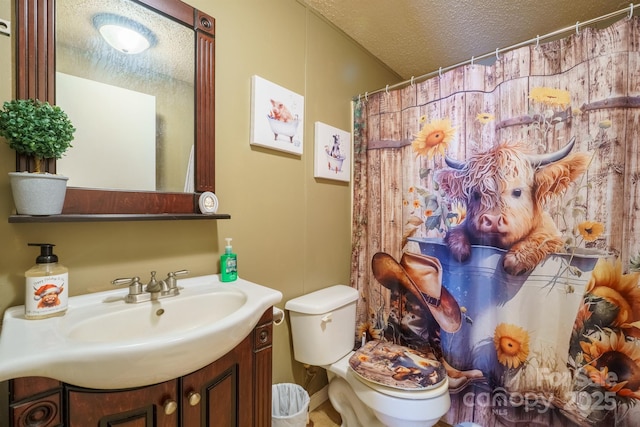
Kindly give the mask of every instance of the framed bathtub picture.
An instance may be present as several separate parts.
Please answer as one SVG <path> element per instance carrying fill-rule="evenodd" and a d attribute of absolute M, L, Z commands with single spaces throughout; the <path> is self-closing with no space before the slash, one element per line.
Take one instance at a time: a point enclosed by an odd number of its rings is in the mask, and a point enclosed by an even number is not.
<path fill-rule="evenodd" d="M 303 152 L 303 137 L 304 97 L 283 87 L 257 76 L 252 76 L 251 122 L 251 131 L 250 144 L 295 154 L 301 156 Z"/>
<path fill-rule="evenodd" d="M 351 140 L 350 133 L 320 122 L 315 122 L 314 177 L 350 182 L 351 151 Z"/>

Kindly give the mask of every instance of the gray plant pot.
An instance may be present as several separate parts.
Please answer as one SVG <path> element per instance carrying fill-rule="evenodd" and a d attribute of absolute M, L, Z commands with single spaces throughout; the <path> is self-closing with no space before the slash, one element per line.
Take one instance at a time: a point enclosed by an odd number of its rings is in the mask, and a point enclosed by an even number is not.
<path fill-rule="evenodd" d="M 60 175 L 44 173 L 14 172 L 9 172 L 10 180 L 14 202 L 16 206 L 17 213 L 23 215 L 54 215 L 62 212 L 66 191 L 67 177 Z"/>

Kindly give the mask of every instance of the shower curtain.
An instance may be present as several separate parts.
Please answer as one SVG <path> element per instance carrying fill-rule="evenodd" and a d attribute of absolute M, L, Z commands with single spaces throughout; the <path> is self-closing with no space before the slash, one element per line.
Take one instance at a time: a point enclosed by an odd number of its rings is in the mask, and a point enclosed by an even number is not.
<path fill-rule="evenodd" d="M 357 342 L 363 338 L 385 340 L 430 353 L 445 365 L 453 404 L 444 421 L 454 424 L 470 420 L 482 425 L 576 426 L 635 426 L 640 417 L 640 316 L 640 220 L 640 149 L 640 19 L 623 19 L 604 29 L 584 29 L 563 39 L 513 50 L 497 56 L 494 65 L 467 64 L 422 82 L 362 97 L 354 103 L 354 185 L 352 283 L 359 291 Z"/>

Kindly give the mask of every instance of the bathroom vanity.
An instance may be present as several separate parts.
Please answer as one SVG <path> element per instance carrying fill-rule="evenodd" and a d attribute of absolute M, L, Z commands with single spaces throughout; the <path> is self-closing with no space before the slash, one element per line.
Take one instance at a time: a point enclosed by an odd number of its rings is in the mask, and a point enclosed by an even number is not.
<path fill-rule="evenodd" d="M 242 427 L 267 427 L 271 425 L 272 308 L 268 308 L 264 313 L 251 333 L 229 352 L 214 362 L 192 373 L 153 385 L 125 389 L 103 390 L 80 387 L 43 377 L 26 377 L 13 379 L 3 383 L 3 408 L 0 413 L 6 412 L 5 419 L 0 418 L 0 425 L 14 427 L 85 427 L 89 426 L 148 427 L 223 427 L 235 426 Z"/>
<path fill-rule="evenodd" d="M 17 427 L 233 427 L 267 427 L 271 425 L 272 344 L 273 306 L 281 300 L 282 292 L 241 279 L 228 283 L 220 282 L 218 274 L 177 280 L 172 292 L 140 290 L 133 282 L 128 288 L 69 297 L 66 315 L 38 320 L 25 320 L 24 305 L 5 310 L 0 338 L 0 426 Z"/>

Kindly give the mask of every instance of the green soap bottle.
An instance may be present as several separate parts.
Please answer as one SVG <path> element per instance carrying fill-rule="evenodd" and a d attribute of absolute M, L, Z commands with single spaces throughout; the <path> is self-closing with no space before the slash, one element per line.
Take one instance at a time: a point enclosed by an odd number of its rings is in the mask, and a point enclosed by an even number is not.
<path fill-rule="evenodd" d="M 226 238 L 225 252 L 220 258 L 221 280 L 223 282 L 229 282 L 237 280 L 237 255 L 232 252 L 231 238 Z"/>

